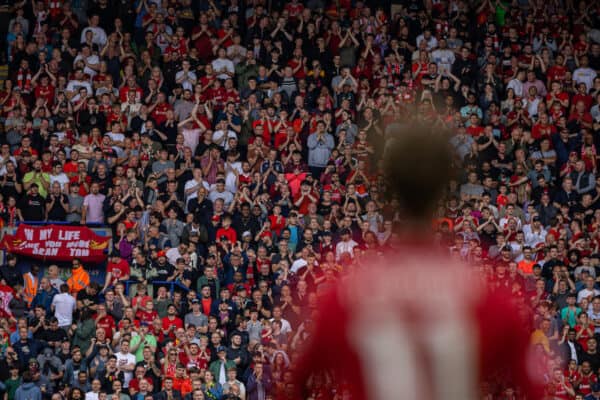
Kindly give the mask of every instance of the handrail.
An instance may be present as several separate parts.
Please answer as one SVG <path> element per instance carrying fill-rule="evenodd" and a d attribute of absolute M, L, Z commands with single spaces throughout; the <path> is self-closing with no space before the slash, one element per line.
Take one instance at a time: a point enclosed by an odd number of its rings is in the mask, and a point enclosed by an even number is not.
<path fill-rule="evenodd" d="M 77 224 L 72 222 L 62 221 L 16 221 L 15 227 L 21 224 L 34 225 L 61 225 L 80 226 L 84 226 L 98 228 L 108 228 L 109 226 L 105 224 L 99 223 L 95 223 Z"/>
<path fill-rule="evenodd" d="M 187 292 L 191 289 L 182 284 L 176 281 L 162 281 L 154 280 L 156 281 L 151 281 L 150 284 L 155 285 L 165 285 L 170 287 L 169 291 L 172 296 L 175 289 L 175 287 L 177 287 Z M 140 283 L 139 281 L 135 280 L 129 280 L 125 281 L 125 292 L 128 296 L 129 291 L 129 287 L 130 285 Z"/>

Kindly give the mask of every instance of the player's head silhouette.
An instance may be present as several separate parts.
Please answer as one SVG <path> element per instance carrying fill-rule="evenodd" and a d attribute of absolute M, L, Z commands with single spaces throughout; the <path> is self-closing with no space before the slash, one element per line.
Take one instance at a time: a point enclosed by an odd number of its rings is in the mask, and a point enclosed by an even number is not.
<path fill-rule="evenodd" d="M 409 219 L 426 221 L 432 214 L 446 184 L 453 175 L 452 153 L 448 144 L 448 137 L 442 132 L 431 127 L 423 125 L 408 125 L 393 133 L 393 137 L 386 146 L 384 158 L 384 167 L 388 196 L 397 198 L 400 203 L 404 216 Z"/>

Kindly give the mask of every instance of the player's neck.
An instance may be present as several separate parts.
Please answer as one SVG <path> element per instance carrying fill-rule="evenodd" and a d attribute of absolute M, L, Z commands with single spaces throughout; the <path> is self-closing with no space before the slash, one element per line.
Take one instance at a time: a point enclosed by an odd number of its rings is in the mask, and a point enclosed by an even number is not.
<path fill-rule="evenodd" d="M 433 244 L 433 239 L 431 226 L 423 221 L 423 219 L 413 219 L 409 218 L 400 221 L 399 226 L 400 230 L 398 236 L 400 243 L 412 243 L 426 245 Z"/>

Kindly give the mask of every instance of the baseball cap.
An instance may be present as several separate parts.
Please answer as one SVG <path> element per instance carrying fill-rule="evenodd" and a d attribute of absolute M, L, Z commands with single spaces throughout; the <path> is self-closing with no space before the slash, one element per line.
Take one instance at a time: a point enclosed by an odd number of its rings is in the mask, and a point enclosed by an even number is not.
<path fill-rule="evenodd" d="M 193 304 L 198 304 L 201 302 L 196 298 L 195 298 L 190 302 Z"/>
<path fill-rule="evenodd" d="M 224 352 L 226 351 L 226 347 L 224 346 L 218 346 L 216 350 L 218 354 L 220 352 Z"/>
<path fill-rule="evenodd" d="M 166 257 L 166 252 L 163 250 L 162 250 L 158 252 L 157 255 L 159 257 Z"/>

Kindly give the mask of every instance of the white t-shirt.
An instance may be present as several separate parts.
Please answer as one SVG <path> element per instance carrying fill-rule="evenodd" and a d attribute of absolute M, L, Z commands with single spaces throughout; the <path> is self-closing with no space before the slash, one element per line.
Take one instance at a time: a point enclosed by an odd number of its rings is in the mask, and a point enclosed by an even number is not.
<path fill-rule="evenodd" d="M 197 80 L 196 74 L 192 71 L 188 71 L 187 74 L 187 78 L 181 82 L 181 84 L 184 90 L 188 90 L 192 91 L 193 89 L 193 82 L 196 82 Z M 178 81 L 183 77 L 185 73 L 186 72 L 182 70 L 177 72 L 175 77 L 177 82 Z"/>
<path fill-rule="evenodd" d="M 92 87 L 90 83 L 86 81 L 70 80 L 67 85 L 66 91 L 69 92 L 75 92 L 76 94 L 71 100 L 71 102 L 76 102 L 79 98 L 79 89 L 82 88 L 86 88 L 89 97 L 90 96 L 92 95 L 93 91 Z"/>
<path fill-rule="evenodd" d="M 127 365 L 136 363 L 136 359 L 134 355 L 130 353 L 123 354 L 121 351 L 115 354 L 117 361 L 117 366 L 123 367 Z M 123 388 L 129 388 L 129 383 L 133 377 L 133 372 L 124 371 L 124 379 Z"/>
<path fill-rule="evenodd" d="M 290 268 L 290 270 L 292 273 L 296 273 L 302 268 L 307 265 L 307 261 L 302 258 L 298 258 L 298 259 L 294 261 Z"/>
<path fill-rule="evenodd" d="M 590 90 L 593 86 L 593 82 L 597 74 L 593 69 L 589 68 L 582 68 L 584 67 L 576 69 L 573 73 L 573 80 L 578 83 L 584 83 L 586 86 L 586 90 Z"/>
<path fill-rule="evenodd" d="M 3 165 L 0 168 L 0 176 L 4 176 L 6 173 L 6 168 L 5 164 L 1 164 Z M 17 165 L 17 161 L 16 160 L 13 156 L 9 156 L 7 160 L 5 161 L 12 161 L 15 166 Z"/>
<path fill-rule="evenodd" d="M 54 315 L 57 319 L 60 327 L 70 327 L 72 323 L 72 318 L 73 312 L 76 307 L 76 301 L 74 297 L 67 293 L 61 293 L 56 295 L 55 295 L 51 304 L 54 306 Z"/>
<path fill-rule="evenodd" d="M 74 59 L 73 64 L 74 65 L 80 60 L 86 61 L 86 59 L 89 64 L 99 64 L 100 60 L 97 55 L 93 54 L 87 57 L 84 57 L 84 56 L 80 54 Z M 91 68 L 90 68 L 86 65 L 83 70 L 85 74 L 89 75 L 92 79 L 97 73 L 97 72 Z"/>
<path fill-rule="evenodd" d="M 202 180 L 201 182 L 197 182 L 195 179 L 191 179 L 186 182 L 184 188 L 184 192 L 196 186 L 200 183 L 206 190 L 210 190 L 210 186 L 209 185 L 206 181 Z M 186 204 L 192 199 L 197 197 L 197 191 L 195 191 L 191 193 L 186 197 Z"/>
<path fill-rule="evenodd" d="M 178 258 L 182 257 L 178 247 L 173 247 L 166 251 L 166 256 L 168 260 L 172 265 L 176 265 L 176 262 Z"/>
<path fill-rule="evenodd" d="M 232 61 L 228 59 L 220 59 L 218 58 L 212 61 L 213 70 L 214 69 L 217 73 L 221 71 L 220 70 L 224 68 L 231 73 L 234 73 L 235 69 L 234 65 Z M 230 78 L 230 76 L 226 74 L 221 74 L 217 75 L 217 79 L 225 80 Z"/>
<path fill-rule="evenodd" d="M 225 163 L 225 174 L 226 172 L 225 181 L 225 186 L 227 190 L 233 193 L 237 192 L 236 176 L 234 170 L 238 171 L 238 175 L 243 173 L 242 165 L 239 161 L 237 162 L 229 163 Z"/>
<path fill-rule="evenodd" d="M 92 42 L 100 47 L 102 47 L 106 44 L 107 40 L 107 37 L 105 32 L 103 28 L 99 27 L 93 27 L 89 26 L 85 28 L 84 28 L 81 34 L 80 40 L 81 44 L 85 42 L 86 32 L 90 29 L 93 33 L 93 37 Z"/>
<path fill-rule="evenodd" d="M 229 150 L 228 141 L 229 138 L 237 138 L 237 136 L 235 132 L 231 130 L 223 131 L 225 130 L 216 130 L 213 134 L 212 139 L 213 143 L 217 143 L 220 146 L 224 148 L 224 150 Z M 226 134 L 226 138 L 221 142 L 221 141 Z"/>
<path fill-rule="evenodd" d="M 123 143 L 125 138 L 124 134 L 121 133 L 107 132 L 107 134 L 111 139 L 114 142 L 119 142 Z"/>
<path fill-rule="evenodd" d="M 69 179 L 65 173 L 61 173 L 58 175 L 50 175 L 50 182 L 51 186 L 54 182 L 58 182 L 60 184 L 61 190 L 64 190 L 65 186 L 65 185 L 69 183 Z"/>
<path fill-rule="evenodd" d="M 190 148 L 192 152 L 193 155 L 199 142 L 199 139 L 201 134 L 201 130 L 199 129 L 187 129 L 183 128 L 181 132 L 184 138 L 184 146 L 186 146 Z"/>
<path fill-rule="evenodd" d="M 590 290 L 586 288 L 585 288 L 580 291 L 579 292 L 577 298 L 577 303 L 580 303 L 582 299 L 586 298 L 590 296 L 594 297 L 600 294 L 600 290 L 596 289 Z"/>
<path fill-rule="evenodd" d="M 99 394 L 91 391 L 85 394 L 85 400 L 98 400 L 99 396 Z"/>
<path fill-rule="evenodd" d="M 349 253 L 352 258 L 354 258 L 354 254 L 353 251 L 354 247 L 358 246 L 358 243 L 351 239 L 347 242 L 343 241 L 339 242 L 336 246 L 336 259 L 339 260 L 341 255 L 344 253 Z"/>

